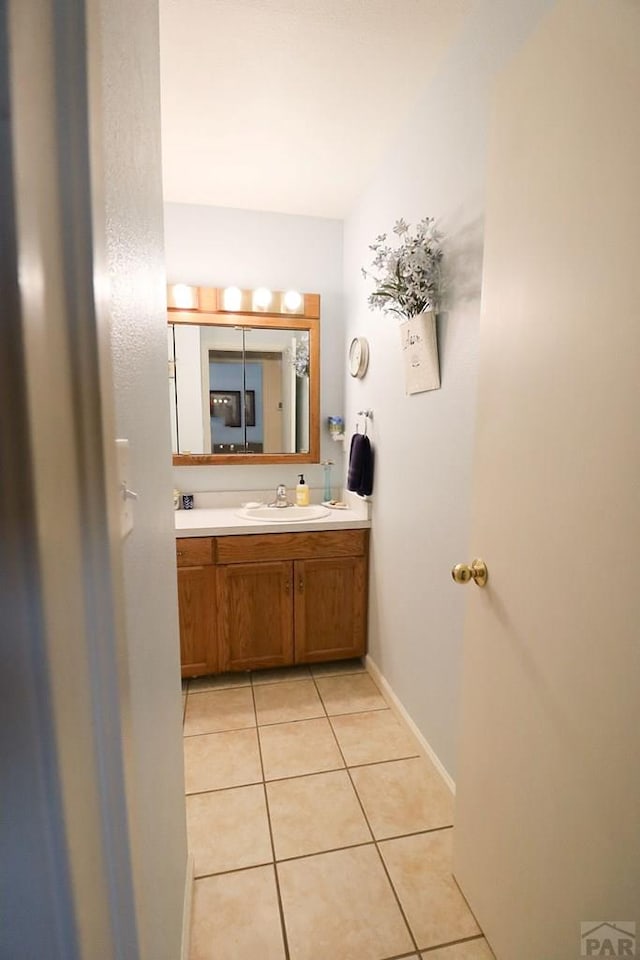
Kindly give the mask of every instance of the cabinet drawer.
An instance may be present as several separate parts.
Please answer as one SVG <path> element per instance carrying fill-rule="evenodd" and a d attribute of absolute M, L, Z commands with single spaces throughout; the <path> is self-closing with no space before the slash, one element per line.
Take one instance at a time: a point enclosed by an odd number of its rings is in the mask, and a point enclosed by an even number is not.
<path fill-rule="evenodd" d="M 217 562 L 222 564 L 231 563 L 254 562 L 265 560 L 299 560 L 324 557 L 359 556 L 366 553 L 368 530 L 363 529 L 340 531 L 302 532 L 261 535 L 257 534 L 222 537 L 217 538 Z"/>
<path fill-rule="evenodd" d="M 177 538 L 176 545 L 177 566 L 182 567 L 206 565 L 214 563 L 215 553 L 215 539 L 210 537 L 195 537 L 191 538 Z"/>

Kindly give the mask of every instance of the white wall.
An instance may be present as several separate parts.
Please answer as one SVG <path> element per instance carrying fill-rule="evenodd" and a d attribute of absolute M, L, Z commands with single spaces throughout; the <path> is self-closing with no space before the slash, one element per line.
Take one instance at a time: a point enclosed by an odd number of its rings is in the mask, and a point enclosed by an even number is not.
<path fill-rule="evenodd" d="M 334 479 L 340 477 L 344 455 L 342 447 L 329 439 L 325 425 L 328 415 L 343 415 L 344 393 L 344 322 L 342 292 L 342 223 L 336 220 L 180 204 L 167 203 L 165 207 L 165 245 L 168 282 L 218 286 L 236 285 L 243 289 L 264 286 L 273 289 L 293 289 L 321 294 L 321 459 L 335 460 Z M 280 481 L 293 488 L 301 468 L 310 486 L 322 487 L 323 475 L 320 465 L 283 464 L 274 466 L 242 465 L 174 468 L 175 486 L 182 491 L 274 489 Z"/>
<path fill-rule="evenodd" d="M 451 582 L 449 571 L 454 563 L 471 559 L 468 554 L 471 464 L 474 429 L 483 224 L 487 125 L 492 79 L 550 5 L 549 0 L 482 0 L 475 7 L 415 113 L 344 225 L 346 342 L 355 334 L 368 336 L 371 350 L 369 373 L 363 381 L 349 381 L 346 393 L 348 423 L 360 407 L 373 407 L 376 460 L 371 565 L 370 654 L 450 773 L 455 776 L 455 746 L 460 680 L 464 593 Z M 377 234 L 390 231 L 399 216 L 413 223 L 426 215 L 436 216 L 445 235 L 446 267 L 450 288 L 438 320 L 442 389 L 405 398 L 397 320 L 367 311 L 366 297 L 371 288 L 359 273 L 372 262 L 368 246 Z"/>
<path fill-rule="evenodd" d="M 131 484 L 140 496 L 135 505 L 135 525 L 123 548 L 130 701 L 123 709 L 130 712 L 136 830 L 138 914 L 142 956 L 147 960 L 176 960 L 180 953 L 186 850 L 174 530 L 173 525 L 170 430 L 167 394 L 167 335 L 165 305 L 161 189 L 157 3 L 153 0 L 142 0 L 134 4 L 121 0 L 102 2 L 104 53 L 103 67 L 107 222 L 107 251 L 111 286 L 112 348 L 118 434 L 131 440 Z"/>

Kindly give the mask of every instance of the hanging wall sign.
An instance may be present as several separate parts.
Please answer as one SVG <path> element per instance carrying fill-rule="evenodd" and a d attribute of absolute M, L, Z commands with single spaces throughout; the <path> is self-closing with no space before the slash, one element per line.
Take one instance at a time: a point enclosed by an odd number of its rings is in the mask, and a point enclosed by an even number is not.
<path fill-rule="evenodd" d="M 428 310 L 400 323 L 400 328 L 405 376 L 405 387 L 407 396 L 440 388 L 440 379 L 436 333 L 435 312 Z"/>

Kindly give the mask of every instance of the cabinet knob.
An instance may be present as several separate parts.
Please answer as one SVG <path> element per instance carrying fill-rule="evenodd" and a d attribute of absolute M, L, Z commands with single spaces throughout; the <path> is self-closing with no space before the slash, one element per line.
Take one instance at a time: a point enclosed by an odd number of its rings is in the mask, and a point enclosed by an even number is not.
<path fill-rule="evenodd" d="M 284 587 L 285 593 L 288 595 L 290 593 L 290 589 L 291 585 L 289 579 L 286 579 L 284 583 Z"/>
<path fill-rule="evenodd" d="M 298 583 L 298 588 L 300 592 L 303 592 L 304 588 L 304 579 L 302 575 L 300 575 Z"/>

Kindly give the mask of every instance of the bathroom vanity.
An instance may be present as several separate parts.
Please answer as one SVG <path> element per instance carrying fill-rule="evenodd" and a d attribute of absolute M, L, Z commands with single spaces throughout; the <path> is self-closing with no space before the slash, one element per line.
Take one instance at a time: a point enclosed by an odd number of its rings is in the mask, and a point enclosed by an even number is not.
<path fill-rule="evenodd" d="M 362 656 L 366 652 L 369 521 L 358 518 L 350 511 L 283 529 L 239 519 L 231 509 L 183 511 L 188 517 L 177 515 L 176 541 L 182 677 L 214 673 L 285 666 Z"/>
<path fill-rule="evenodd" d="M 369 514 L 351 505 L 346 511 L 322 510 L 326 517 L 314 517 L 314 507 L 290 524 L 298 509 L 266 511 L 266 518 L 238 516 L 238 507 L 177 511 L 176 523 L 181 659 L 183 677 L 358 657 L 366 652 Z M 312 464 L 320 462 L 320 298 L 318 294 L 173 285 L 168 288 L 168 339 L 174 465 L 183 467 L 219 464 Z"/>

